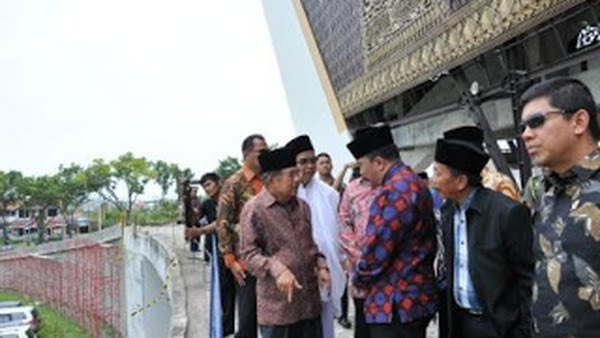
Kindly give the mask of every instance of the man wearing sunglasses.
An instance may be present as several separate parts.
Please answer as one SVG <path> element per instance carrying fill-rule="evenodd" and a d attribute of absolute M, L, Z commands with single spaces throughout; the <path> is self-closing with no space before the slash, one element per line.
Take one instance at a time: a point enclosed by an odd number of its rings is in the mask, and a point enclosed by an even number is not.
<path fill-rule="evenodd" d="M 536 270 L 533 303 L 533 313 L 536 323 L 536 331 L 540 337 L 600 337 L 600 153 L 596 144 L 600 138 L 600 132 L 597 122 L 597 106 L 590 91 L 582 82 L 572 79 L 559 78 L 535 84 L 522 95 L 521 136 L 533 161 L 538 165 L 547 168 L 548 174 L 543 178 L 546 185 L 545 193 L 535 201 L 534 209 Z"/>

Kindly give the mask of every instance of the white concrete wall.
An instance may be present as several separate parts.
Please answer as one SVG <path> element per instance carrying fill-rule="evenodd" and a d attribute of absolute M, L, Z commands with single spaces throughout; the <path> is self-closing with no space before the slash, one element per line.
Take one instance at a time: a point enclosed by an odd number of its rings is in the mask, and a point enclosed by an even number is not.
<path fill-rule="evenodd" d="M 292 1 L 284 1 L 262 0 L 264 12 L 268 24 L 283 83 L 295 130 L 297 135 L 306 134 L 310 136 L 317 153 L 328 152 L 332 158 L 334 166 L 333 173 L 335 177 L 345 163 L 354 160 L 345 146 L 350 140 L 350 135 L 345 131 L 338 134 L 325 94 L 308 48 L 296 13 L 293 7 Z"/>
<path fill-rule="evenodd" d="M 156 239 L 144 233 L 134 234 L 132 229 L 128 228 L 125 232 L 124 243 L 126 252 L 125 261 L 125 285 L 126 303 L 125 307 L 127 322 L 127 336 L 131 338 L 183 338 L 187 321 L 187 317 L 185 313 L 185 293 L 180 275 L 180 268 L 174 253 Z M 144 309 L 134 316 L 130 315 L 140 309 Z"/>

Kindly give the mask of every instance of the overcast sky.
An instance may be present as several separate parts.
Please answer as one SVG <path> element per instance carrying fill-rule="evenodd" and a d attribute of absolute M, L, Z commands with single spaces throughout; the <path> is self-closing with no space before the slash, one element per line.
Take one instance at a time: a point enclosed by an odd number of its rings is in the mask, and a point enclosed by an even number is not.
<path fill-rule="evenodd" d="M 242 138 L 251 133 L 260 132 L 271 142 L 283 143 L 295 135 L 260 0 L 214 1 L 182 0 L 170 1 L 148 0 L 113 0 L 93 1 L 71 0 L 38 0 L 34 1 L 0 1 L 0 111 L 1 117 L 0 142 L 0 170 L 19 170 L 29 175 L 52 174 L 60 164 L 76 163 L 85 165 L 95 158 L 112 159 L 128 151 L 151 160 L 163 160 L 191 168 L 197 174 L 214 169 L 219 160 L 229 155 L 239 156 Z"/>

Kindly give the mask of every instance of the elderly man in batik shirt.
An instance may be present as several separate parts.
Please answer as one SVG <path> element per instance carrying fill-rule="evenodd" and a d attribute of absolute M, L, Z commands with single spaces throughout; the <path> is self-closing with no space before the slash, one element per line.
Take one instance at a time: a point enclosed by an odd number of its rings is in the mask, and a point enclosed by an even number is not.
<path fill-rule="evenodd" d="M 266 188 L 244 206 L 241 217 L 241 253 L 257 280 L 258 323 L 263 338 L 322 338 L 322 331 L 320 317 L 321 308 L 319 288 L 326 289 L 330 287 L 330 277 L 326 259 L 320 253 L 314 241 L 311 226 L 311 214 L 308 204 L 295 196 L 299 181 L 294 155 L 286 147 L 260 154 L 259 160 L 264 173 L 262 178 Z"/>
<path fill-rule="evenodd" d="M 597 107 L 590 91 L 582 82 L 572 79 L 558 78 L 534 85 L 525 92 L 521 99 L 522 109 L 520 132 L 532 161 L 547 170 L 547 174 L 541 178 L 542 182 L 541 196 L 534 200 L 534 214 L 536 271 L 533 301 L 533 313 L 536 324 L 535 331 L 543 338 L 565 337 L 600 337 L 600 153 L 596 145 L 600 135 L 597 119 Z"/>
<path fill-rule="evenodd" d="M 286 146 L 291 151 L 295 157 L 300 176 L 300 183 L 297 196 L 309 204 L 311 214 L 313 238 L 319 249 L 327 259 L 332 279 L 332 285 L 331 290 L 324 290 L 322 294 L 322 309 L 321 316 L 323 332 L 323 338 L 334 338 L 335 334 L 334 327 L 334 318 L 341 316 L 341 300 L 346 284 L 346 276 L 342 264 L 346 258 L 339 243 L 340 224 L 337 214 L 339 203 L 339 193 L 316 176 L 316 165 L 317 159 L 310 137 L 303 135 L 290 141 Z"/>
<path fill-rule="evenodd" d="M 218 238 L 225 266 L 230 269 L 238 284 L 236 292 L 238 300 L 238 330 L 235 338 L 257 338 L 255 278 L 247 271 L 245 262 L 239 257 L 239 219 L 242 208 L 247 201 L 262 190 L 262 182 L 260 176 L 261 171 L 258 156 L 267 146 L 264 137 L 258 134 L 254 134 L 245 138 L 242 144 L 243 162 L 242 168 L 225 181 L 220 195 L 217 219 L 217 228 Z"/>

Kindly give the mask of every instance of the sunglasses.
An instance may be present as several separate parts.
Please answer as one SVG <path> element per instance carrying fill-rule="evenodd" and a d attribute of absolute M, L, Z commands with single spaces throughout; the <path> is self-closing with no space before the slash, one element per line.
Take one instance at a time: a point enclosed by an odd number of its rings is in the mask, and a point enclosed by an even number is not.
<path fill-rule="evenodd" d="M 554 114 L 565 114 L 564 110 L 553 110 L 555 111 L 540 112 L 532 114 L 529 118 L 521 122 L 518 127 L 518 132 L 521 136 L 525 131 L 528 126 L 531 129 L 535 129 L 543 126 L 547 119 L 547 115 Z"/>
<path fill-rule="evenodd" d="M 317 162 L 318 158 L 316 157 L 312 157 L 310 158 L 302 158 L 297 161 L 297 164 L 300 165 L 314 164 Z"/>

